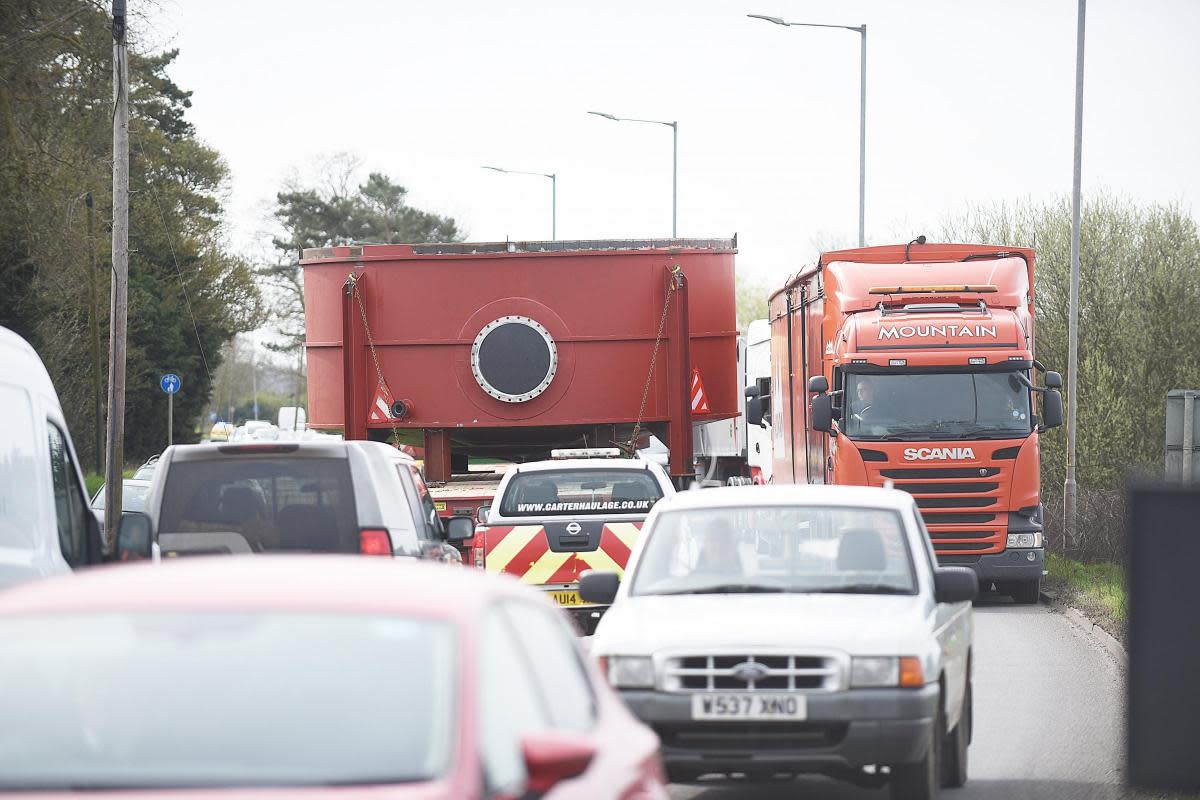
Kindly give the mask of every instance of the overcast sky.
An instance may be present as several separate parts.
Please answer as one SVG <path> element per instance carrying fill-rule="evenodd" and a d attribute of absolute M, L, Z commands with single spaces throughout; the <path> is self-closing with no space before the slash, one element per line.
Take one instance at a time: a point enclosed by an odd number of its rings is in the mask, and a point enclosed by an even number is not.
<path fill-rule="evenodd" d="M 182 50 L 171 75 L 194 94 L 191 117 L 201 137 L 221 152 L 232 171 L 230 207 L 238 249 L 253 251 L 274 193 L 288 174 L 331 152 L 348 151 L 407 186 L 414 205 L 455 217 L 473 241 L 550 238 L 550 182 L 543 178 L 502 175 L 479 168 L 484 165 L 558 173 L 558 238 L 619 238 L 669 235 L 671 220 L 671 131 L 666 127 L 613 122 L 585 114 L 589 110 L 679 122 L 679 235 L 739 237 L 739 270 L 771 284 L 812 257 L 816 243 L 854 244 L 857 227 L 859 35 L 851 31 L 780 27 L 744 16 L 756 12 L 801 21 L 868 26 L 867 239 L 873 245 L 913 238 L 964 206 L 1069 193 L 1071 182 L 1076 3 L 1072 0 L 729 0 L 610 0 L 604 3 L 465 0 L 374 2 L 363 0 L 166 0 L 139 32 L 141 41 Z M 1141 201 L 1179 201 L 1194 210 L 1200 188 L 1200 3 L 1195 0 L 1091 0 L 1088 7 L 1083 192 L 1103 187 Z"/>

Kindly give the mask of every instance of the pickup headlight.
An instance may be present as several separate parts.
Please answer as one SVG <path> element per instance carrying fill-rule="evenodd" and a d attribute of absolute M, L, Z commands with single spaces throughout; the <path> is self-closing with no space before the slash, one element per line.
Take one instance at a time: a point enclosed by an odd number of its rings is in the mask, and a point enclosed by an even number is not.
<path fill-rule="evenodd" d="M 1007 535 L 1007 548 L 1039 548 L 1043 546 L 1042 533 L 1038 532 L 1032 533 L 1011 533 Z"/>
<path fill-rule="evenodd" d="M 851 664 L 851 688 L 875 688 L 890 687 L 919 688 L 925 684 L 920 659 L 913 657 L 854 657 Z"/>
<path fill-rule="evenodd" d="M 610 685 L 616 688 L 653 688 L 655 679 L 653 662 L 651 658 L 638 656 L 610 656 L 607 660 L 607 674 Z"/>
<path fill-rule="evenodd" d="M 851 688 L 860 688 L 894 687 L 898 684 L 899 674 L 899 659 L 895 657 L 856 657 L 852 659 L 851 676 Z"/>

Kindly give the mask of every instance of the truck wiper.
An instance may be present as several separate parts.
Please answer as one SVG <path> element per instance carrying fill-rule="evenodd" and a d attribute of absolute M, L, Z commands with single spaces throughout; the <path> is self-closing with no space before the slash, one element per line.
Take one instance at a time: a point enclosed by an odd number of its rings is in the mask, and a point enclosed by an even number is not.
<path fill-rule="evenodd" d="M 896 595 L 911 594 L 910 590 L 902 589 L 890 584 L 870 583 L 858 583 L 824 589 L 814 590 L 814 593 L 866 594 L 889 594 Z"/>
<path fill-rule="evenodd" d="M 959 440 L 973 438 L 1000 439 L 1008 439 L 1021 438 L 1028 435 L 1028 431 L 1016 431 L 992 428 L 978 428 L 956 433 L 947 437 Z"/>
<path fill-rule="evenodd" d="M 782 587 L 761 584 L 739 583 L 726 583 L 685 590 L 676 590 L 659 593 L 666 595 L 701 594 L 730 593 L 781 593 L 785 591 Z"/>

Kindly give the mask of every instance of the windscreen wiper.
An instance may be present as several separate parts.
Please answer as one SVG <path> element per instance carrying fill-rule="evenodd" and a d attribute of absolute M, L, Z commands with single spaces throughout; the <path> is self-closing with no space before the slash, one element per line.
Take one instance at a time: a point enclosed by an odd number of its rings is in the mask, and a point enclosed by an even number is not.
<path fill-rule="evenodd" d="M 992 428 L 977 428 L 975 429 L 959 432 L 948 437 L 959 440 L 973 438 L 1000 439 L 1012 439 L 1021 438 L 1028 435 L 1028 431 L 1019 432 L 1015 431 Z"/>
<path fill-rule="evenodd" d="M 740 583 L 727 583 L 690 589 L 678 590 L 659 593 L 666 595 L 699 594 L 734 593 L 781 593 L 785 591 L 783 587 L 760 584 Z"/>
<path fill-rule="evenodd" d="M 902 589 L 891 584 L 869 583 L 859 583 L 817 590 L 812 590 L 816 593 L 861 594 L 911 594 L 910 590 Z"/>

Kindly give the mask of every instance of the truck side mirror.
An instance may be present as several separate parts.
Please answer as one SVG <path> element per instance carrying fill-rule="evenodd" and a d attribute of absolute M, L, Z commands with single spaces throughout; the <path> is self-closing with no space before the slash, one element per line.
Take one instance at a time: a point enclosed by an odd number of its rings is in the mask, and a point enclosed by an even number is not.
<path fill-rule="evenodd" d="M 1061 426 L 1063 423 L 1063 402 L 1060 392 L 1056 389 L 1047 389 L 1043 394 L 1043 428 L 1049 429 Z"/>
<path fill-rule="evenodd" d="M 746 404 L 746 409 L 747 425 L 760 426 L 764 426 L 764 419 L 763 398 L 757 396 L 747 397 Z"/>
<path fill-rule="evenodd" d="M 139 512 L 123 512 L 118 522 L 114 560 L 121 561 L 131 561 L 148 559 L 152 556 L 153 526 L 148 516 Z"/>
<path fill-rule="evenodd" d="M 832 398 L 829 394 L 823 393 L 812 398 L 810 405 L 810 414 L 812 429 L 831 433 L 833 425 L 833 417 Z"/>
<path fill-rule="evenodd" d="M 829 383 L 827 378 L 823 375 L 810 376 L 808 383 L 808 391 L 814 393 L 824 393 L 829 391 Z"/>
<path fill-rule="evenodd" d="M 1053 389 L 1061 389 L 1063 385 L 1062 377 L 1060 373 L 1052 371 L 1046 371 L 1044 378 L 1044 384 L 1046 388 Z"/>

